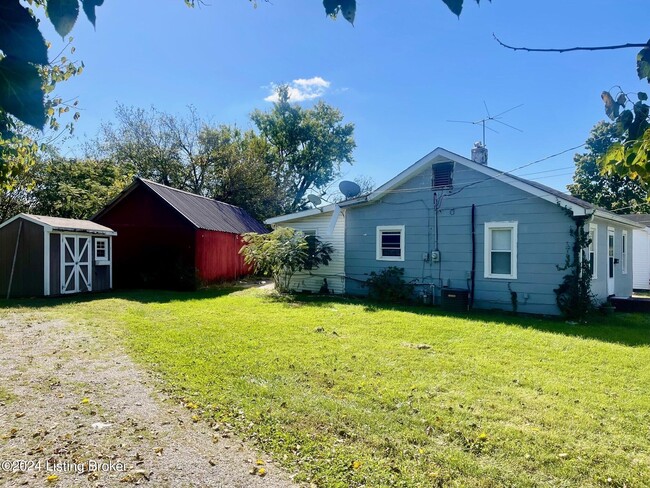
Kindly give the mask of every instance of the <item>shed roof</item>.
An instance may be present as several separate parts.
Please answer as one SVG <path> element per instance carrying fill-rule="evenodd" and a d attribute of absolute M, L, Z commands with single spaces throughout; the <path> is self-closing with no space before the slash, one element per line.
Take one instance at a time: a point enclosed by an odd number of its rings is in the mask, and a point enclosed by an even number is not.
<path fill-rule="evenodd" d="M 0 225 L 1 228 L 16 220 L 22 218 L 36 224 L 46 227 L 51 231 L 58 231 L 79 232 L 108 235 L 117 235 L 114 231 L 107 227 L 88 220 L 74 219 L 46 216 L 23 213 L 20 213 Z"/>
<path fill-rule="evenodd" d="M 249 232 L 267 233 L 267 228 L 242 208 L 216 200 L 173 188 L 142 178 L 136 178 L 133 184 L 126 189 L 93 218 L 94 219 L 106 212 L 141 184 L 152 191 L 181 215 L 197 228 L 212 231 L 217 231 L 238 234 Z"/>

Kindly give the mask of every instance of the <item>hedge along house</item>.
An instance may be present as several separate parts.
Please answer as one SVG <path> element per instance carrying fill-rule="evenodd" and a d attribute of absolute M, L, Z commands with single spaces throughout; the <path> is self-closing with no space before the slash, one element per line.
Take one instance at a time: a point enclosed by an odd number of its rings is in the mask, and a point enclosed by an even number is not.
<path fill-rule="evenodd" d="M 20 213 L 0 225 L 0 297 L 43 296 L 52 296 L 94 291 L 105 291 L 112 289 L 112 239 L 116 234 L 112 229 L 90 221 L 25 214 Z"/>
<path fill-rule="evenodd" d="M 344 218 L 344 241 L 340 258 L 344 271 L 344 292 L 355 295 L 366 294 L 368 290 L 363 285 L 371 273 L 395 266 L 405 269 L 405 279 L 415 285 L 417 296 L 435 296 L 437 300 L 451 290 L 466 291 L 470 305 L 478 308 L 512 310 L 515 299 L 518 311 L 543 314 L 559 314 L 554 291 L 568 272 L 557 268 L 565 263 L 568 248 L 575 242 L 570 232 L 579 221 L 594 239 L 586 253 L 593 269 L 592 290 L 601 302 L 611 295 L 627 298 L 632 292 L 632 260 L 631 233 L 638 225 L 631 221 L 548 187 L 489 167 L 485 147 L 476 147 L 471 160 L 445 150 L 438 148 L 368 195 L 344 201 L 330 211 L 331 220 L 327 228 L 335 228 Z M 300 228 L 320 228 L 316 220 L 329 210 L 326 206 L 321 213 L 300 213 L 268 219 L 268 223 Z"/>
<path fill-rule="evenodd" d="M 138 288 L 194 289 L 200 284 L 237 279 L 250 273 L 250 268 L 239 254 L 242 245 L 241 234 L 249 232 L 267 233 L 267 228 L 241 208 L 211 199 L 172 188 L 143 179 L 138 178 L 93 218 L 95 222 L 114 228 L 118 233 L 115 242 L 114 255 L 115 287 Z"/>

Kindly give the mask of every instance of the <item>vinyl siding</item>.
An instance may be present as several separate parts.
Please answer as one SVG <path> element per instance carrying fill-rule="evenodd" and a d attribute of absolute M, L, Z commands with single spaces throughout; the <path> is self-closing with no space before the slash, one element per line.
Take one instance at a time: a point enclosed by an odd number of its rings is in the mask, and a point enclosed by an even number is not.
<path fill-rule="evenodd" d="M 334 293 L 341 294 L 345 292 L 345 281 L 344 277 L 345 269 L 345 222 L 346 218 L 343 212 L 339 215 L 332 235 L 328 235 L 328 231 L 333 212 L 332 211 L 275 225 L 288 227 L 303 231 L 315 231 L 317 236 L 321 241 L 329 243 L 333 246 L 334 252 L 330 263 L 315 270 L 298 273 L 292 278 L 291 286 L 294 290 L 301 291 L 319 292 L 323 284 L 323 280 L 327 279 L 329 290 Z"/>
<path fill-rule="evenodd" d="M 643 229 L 635 229 L 633 232 L 633 250 L 634 254 L 632 262 L 633 276 L 633 289 L 650 290 L 650 233 L 648 228 Z"/>
<path fill-rule="evenodd" d="M 427 168 L 376 203 L 348 208 L 346 218 L 346 261 L 347 291 L 353 294 L 364 294 L 368 291 L 359 283 L 366 280 L 372 271 L 379 271 L 389 266 L 404 267 L 406 280 L 414 282 L 418 293 L 429 291 L 434 284 L 439 298 L 441 286 L 469 289 L 472 257 L 471 234 L 471 206 L 476 205 L 475 215 L 476 261 L 474 307 L 486 309 L 511 309 L 511 295 L 507 284 L 518 296 L 518 310 L 522 312 L 549 314 L 559 314 L 553 290 L 562 280 L 563 272 L 556 268 L 565 262 L 567 246 L 571 243 L 570 230 L 574 222 L 558 205 L 542 200 L 512 186 L 456 163 L 454 171 L 454 188 L 436 194 L 443 200 L 437 215 L 439 263 L 424 260 L 422 255 L 436 249 L 436 221 L 431 184 L 431 167 Z M 484 223 L 489 222 L 509 222 L 518 222 L 517 249 L 517 279 L 484 278 Z M 376 228 L 380 225 L 405 225 L 405 262 L 378 261 L 375 254 Z"/>

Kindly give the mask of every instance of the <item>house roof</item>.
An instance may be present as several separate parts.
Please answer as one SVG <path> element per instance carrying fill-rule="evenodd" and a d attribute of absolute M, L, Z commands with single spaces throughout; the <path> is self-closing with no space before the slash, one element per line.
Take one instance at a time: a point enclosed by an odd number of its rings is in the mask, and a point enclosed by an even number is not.
<path fill-rule="evenodd" d="M 242 208 L 202 196 L 176 189 L 142 178 L 136 178 L 132 185 L 128 187 L 115 199 L 111 202 L 101 211 L 92 218 L 95 219 L 106 212 L 129 194 L 136 188 L 141 185 L 151 190 L 187 220 L 197 228 L 212 231 L 217 231 L 238 234 L 249 232 L 267 233 L 267 229 L 258 221 Z"/>
<path fill-rule="evenodd" d="M 386 183 L 367 195 L 346 200 L 337 204 L 342 208 L 371 203 L 379 199 L 414 176 L 433 163 L 437 162 L 452 161 L 496 179 L 552 203 L 559 203 L 570 209 L 575 216 L 593 215 L 634 227 L 640 226 L 624 217 L 596 207 L 590 203 L 541 184 L 496 169 L 476 162 L 442 148 L 438 147 Z M 276 217 L 267 221 L 269 223 L 275 223 L 294 220 L 306 216 L 299 213 Z"/>
<path fill-rule="evenodd" d="M 50 231 L 57 231 L 80 232 L 107 235 L 116 235 L 116 232 L 107 227 L 88 220 L 72 219 L 21 213 L 20 213 L 0 225 L 1 228 L 16 220 L 22 218 L 31 222 L 42 226 L 46 228 Z"/>
<path fill-rule="evenodd" d="M 624 216 L 626 219 L 631 220 L 637 223 L 647 227 L 650 227 L 650 214 L 629 214 Z"/>

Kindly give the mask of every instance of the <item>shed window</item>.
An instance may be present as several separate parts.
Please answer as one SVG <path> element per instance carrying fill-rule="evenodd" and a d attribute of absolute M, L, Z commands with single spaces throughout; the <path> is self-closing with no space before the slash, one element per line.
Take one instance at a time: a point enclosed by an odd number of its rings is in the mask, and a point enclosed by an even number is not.
<path fill-rule="evenodd" d="M 438 163 L 433 165 L 433 181 L 432 183 L 433 189 L 443 189 L 452 187 L 453 177 L 453 172 L 454 164 L 451 162 L 447 162 L 443 163 Z"/>
<path fill-rule="evenodd" d="M 490 222 L 485 224 L 485 271 L 484 276 L 488 278 L 517 279 L 517 222 Z"/>
<path fill-rule="evenodd" d="M 590 243 L 588 249 L 588 256 L 590 265 L 590 269 L 592 274 L 592 279 L 597 279 L 597 239 L 598 233 L 597 228 L 597 224 L 589 224 L 589 235 Z"/>
<path fill-rule="evenodd" d="M 404 261 L 404 247 L 405 226 L 377 226 L 377 253 L 376 260 L 393 261 Z"/>
<path fill-rule="evenodd" d="M 95 241 L 95 261 L 102 262 L 106 262 L 109 260 L 108 249 L 108 239 L 104 238 L 96 238 Z"/>

